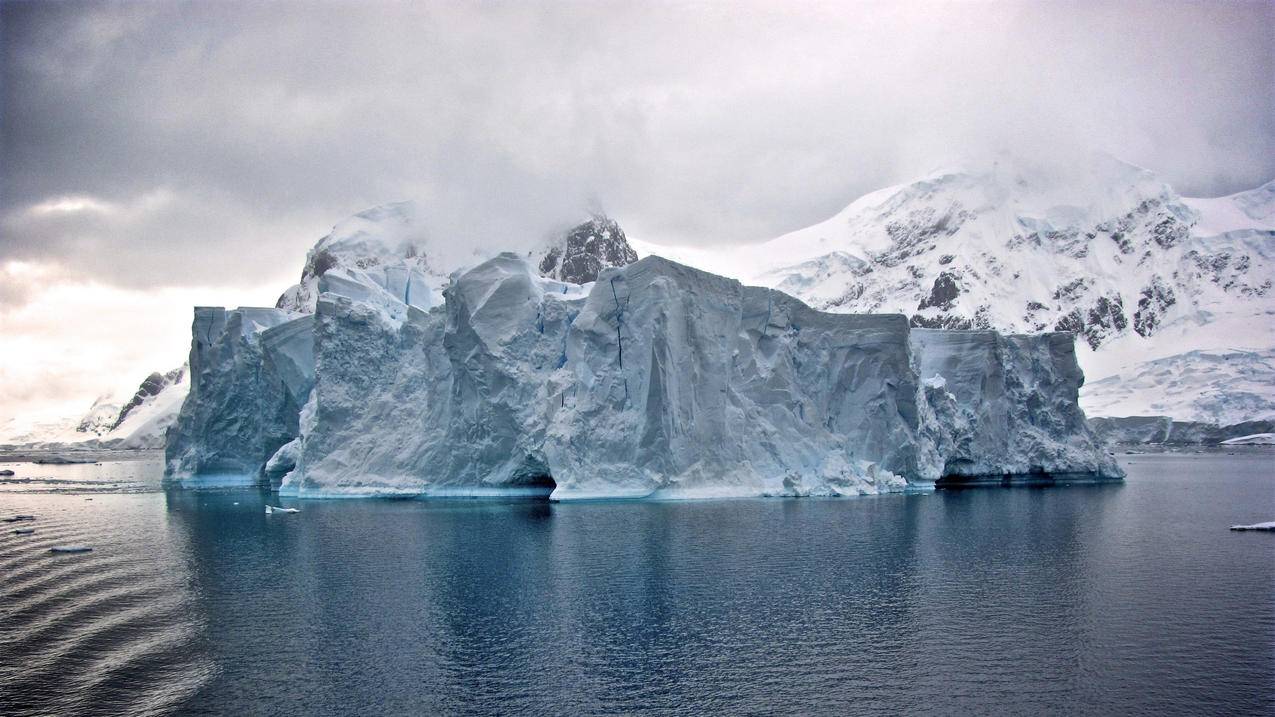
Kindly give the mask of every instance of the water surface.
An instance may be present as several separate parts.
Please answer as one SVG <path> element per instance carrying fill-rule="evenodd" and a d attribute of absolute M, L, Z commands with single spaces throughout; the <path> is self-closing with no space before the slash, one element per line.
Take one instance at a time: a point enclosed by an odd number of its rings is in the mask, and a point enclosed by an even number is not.
<path fill-rule="evenodd" d="M 628 714 L 777 713 L 1272 714 L 1275 701 L 1275 534 L 1229 532 L 1227 525 L 1275 519 L 1275 452 L 1249 448 L 1239 453 L 1124 455 L 1129 478 L 1125 485 L 959 490 L 868 498 L 559 504 L 524 501 L 289 501 L 301 514 L 266 516 L 263 505 L 278 499 L 254 490 L 165 493 L 157 488 L 157 460 L 90 467 L 7 464 L 22 476 L 128 484 L 0 483 L 0 516 L 33 512 L 35 535 L 0 534 L 0 714 Z M 90 543 L 90 555 L 52 555 L 50 545 Z"/>

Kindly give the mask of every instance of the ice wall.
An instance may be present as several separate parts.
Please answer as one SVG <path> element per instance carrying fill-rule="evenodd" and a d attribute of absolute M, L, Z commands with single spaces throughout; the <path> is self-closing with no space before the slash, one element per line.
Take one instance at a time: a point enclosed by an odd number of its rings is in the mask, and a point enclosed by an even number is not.
<path fill-rule="evenodd" d="M 905 317 L 835 315 L 816 312 L 781 292 L 753 287 L 653 256 L 626 267 L 602 272 L 566 339 L 563 371 L 556 375 L 549 398 L 554 409 L 545 452 L 559 499 L 652 494 L 672 496 L 871 493 L 904 485 L 895 474 L 914 471 L 917 421 L 915 377 L 909 366 L 908 329 Z"/>
<path fill-rule="evenodd" d="M 300 495 L 341 495 L 547 493 L 551 487 L 542 447 L 548 413 L 547 376 L 559 368 L 564 338 L 582 297 L 577 287 L 536 277 L 524 259 L 505 253 L 455 278 L 445 291 L 446 305 L 427 312 L 412 309 L 401 324 L 360 302 L 324 294 L 316 310 L 316 386 L 306 417 L 297 470 L 284 481 L 283 491 Z"/>
<path fill-rule="evenodd" d="M 263 348 L 263 337 L 275 328 L 284 329 L 290 314 L 279 309 L 243 308 L 228 311 L 220 307 L 196 307 L 194 316 L 190 360 L 191 386 L 175 423 L 169 430 L 166 441 L 167 480 L 188 484 L 249 484 L 259 480 L 261 468 L 276 450 L 296 436 L 298 408 L 275 364 Z"/>
<path fill-rule="evenodd" d="M 961 331 L 912 329 L 911 341 L 933 419 L 927 422 L 939 463 L 939 477 L 953 481 L 1002 480 L 1025 476 L 1040 479 L 1086 473 L 1097 479 L 1118 478 L 1124 475 L 1087 425 L 1077 397 L 1084 378 L 1076 359 L 1072 334 L 1058 332 L 1033 335 L 1001 335 L 992 331 Z"/>
<path fill-rule="evenodd" d="M 771 495 L 841 495 L 889 491 L 948 477 L 1001 480 L 1006 474 L 1119 476 L 1119 470 L 1093 438 L 1075 401 L 1082 378 L 1068 334 L 1002 337 L 993 332 L 916 330 L 902 316 L 821 313 L 776 290 L 753 287 L 656 257 L 602 272 L 595 283 L 581 286 L 538 277 L 525 258 L 505 253 L 450 278 L 440 304 L 424 311 L 383 292 L 323 280 L 313 316 L 274 310 L 197 309 L 191 357 L 193 388 L 167 446 L 172 476 L 241 475 L 276 482 L 286 494 L 321 497 L 384 495 L 550 495 L 557 499 Z"/>

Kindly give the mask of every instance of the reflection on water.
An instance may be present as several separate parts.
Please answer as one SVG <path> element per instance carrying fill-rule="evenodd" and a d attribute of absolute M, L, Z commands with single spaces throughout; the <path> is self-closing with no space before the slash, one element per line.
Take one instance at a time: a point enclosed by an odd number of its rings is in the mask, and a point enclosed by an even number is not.
<path fill-rule="evenodd" d="M 0 569 L 4 569 L 0 648 L 19 659 L 0 667 L 0 712 L 244 714 L 270 714 L 589 713 L 784 713 L 951 712 L 1269 713 L 1275 706 L 1275 536 L 1226 531 L 1228 524 L 1275 518 L 1271 455 L 1256 452 L 1238 456 L 1133 456 L 1127 485 L 1043 489 L 986 489 L 855 499 L 561 504 L 509 501 L 303 501 L 299 515 L 265 515 L 266 494 L 250 490 L 114 495 L 5 495 L 3 511 L 39 513 L 37 536 L 0 536 Z M 46 545 L 75 541 L 96 546 L 88 556 L 50 556 Z"/>

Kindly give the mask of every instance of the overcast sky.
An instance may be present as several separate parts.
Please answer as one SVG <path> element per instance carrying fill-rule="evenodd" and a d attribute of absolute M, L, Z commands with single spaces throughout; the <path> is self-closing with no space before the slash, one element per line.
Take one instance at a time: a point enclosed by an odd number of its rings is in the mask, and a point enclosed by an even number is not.
<path fill-rule="evenodd" d="M 305 250 L 337 220 L 371 205 L 408 198 L 424 202 L 436 235 L 457 242 L 523 246 L 597 205 L 619 219 L 631 235 L 649 242 L 708 246 L 761 240 L 825 219 L 865 192 L 915 176 L 954 157 L 1004 150 L 1027 155 L 1101 149 L 1156 171 L 1186 195 L 1218 195 L 1245 189 L 1275 177 L 1275 3 L 958 3 L 954 4 L 529 2 L 87 4 L 0 2 L 0 418 L 87 406 L 97 393 L 179 364 L 187 351 L 190 304 L 269 304 L 299 274 Z"/>

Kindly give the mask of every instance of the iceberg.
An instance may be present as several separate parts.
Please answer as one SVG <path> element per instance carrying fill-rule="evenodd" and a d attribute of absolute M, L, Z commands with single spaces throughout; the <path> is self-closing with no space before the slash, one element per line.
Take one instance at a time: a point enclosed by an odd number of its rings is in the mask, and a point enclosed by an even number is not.
<path fill-rule="evenodd" d="M 1017 335 L 913 328 L 905 315 L 824 313 L 777 289 L 750 286 L 656 256 L 601 269 L 584 284 L 540 275 L 534 258 L 507 252 L 453 272 L 427 302 L 386 284 L 388 258 L 349 272 L 311 252 L 304 282 L 276 309 L 197 308 L 193 327 L 190 393 L 167 440 L 168 480 L 190 486 L 234 476 L 296 497 L 439 496 L 525 496 L 564 500 L 746 496 L 834 496 L 871 494 L 968 482 L 1121 478 L 1123 474 L 1089 427 L 1076 399 L 1083 380 L 1070 334 Z"/>

